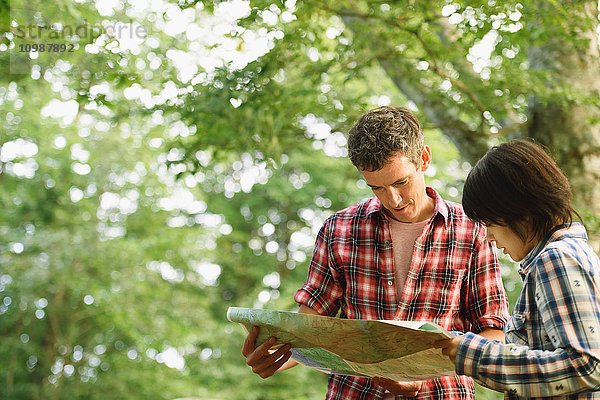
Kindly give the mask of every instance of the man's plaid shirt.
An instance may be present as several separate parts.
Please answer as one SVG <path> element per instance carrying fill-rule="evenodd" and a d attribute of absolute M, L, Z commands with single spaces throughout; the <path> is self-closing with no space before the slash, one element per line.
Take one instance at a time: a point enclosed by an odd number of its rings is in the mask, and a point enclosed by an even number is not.
<path fill-rule="evenodd" d="M 318 234 L 306 284 L 294 294 L 296 302 L 307 306 L 324 315 L 355 319 L 395 319 L 433 322 L 448 330 L 478 332 L 487 328 L 502 329 L 508 317 L 507 301 L 494 251 L 486 240 L 484 227 L 469 220 L 459 204 L 443 200 L 433 188 L 427 188 L 427 194 L 436 200 L 434 214 L 415 244 L 412 261 L 402 297 L 397 299 L 395 288 L 392 244 L 388 218 L 384 213 L 380 201 L 374 197 L 336 213 L 327 219 Z M 330 375 L 327 399 L 380 399 L 385 391 L 368 379 L 355 377 Z M 469 377 L 444 377 L 439 379 L 424 382 L 417 399 L 471 399 L 473 395 L 473 383 Z"/>
<path fill-rule="evenodd" d="M 527 398 L 600 399 L 600 391 L 600 261 L 587 241 L 586 229 L 579 223 L 573 223 L 571 227 L 564 225 L 553 231 L 532 250 L 520 264 L 524 285 L 512 315 L 505 327 L 507 344 L 487 340 L 472 334 L 465 335 L 461 340 L 455 361 L 457 372 L 470 375 L 487 386 L 500 391 L 505 391 L 508 399 Z"/>

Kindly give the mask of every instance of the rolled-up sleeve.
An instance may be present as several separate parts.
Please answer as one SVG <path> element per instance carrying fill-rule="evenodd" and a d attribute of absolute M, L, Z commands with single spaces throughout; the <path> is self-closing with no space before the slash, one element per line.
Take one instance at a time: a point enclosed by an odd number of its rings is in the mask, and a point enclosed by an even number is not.
<path fill-rule="evenodd" d="M 304 305 L 313 309 L 323 315 L 332 316 L 336 314 L 339 308 L 339 301 L 343 294 L 343 289 L 338 280 L 340 275 L 335 270 L 331 262 L 329 241 L 330 239 L 330 230 L 332 219 L 330 218 L 324 224 L 318 233 L 309 269 L 308 276 L 306 283 L 295 293 L 294 298 L 298 305 Z"/>

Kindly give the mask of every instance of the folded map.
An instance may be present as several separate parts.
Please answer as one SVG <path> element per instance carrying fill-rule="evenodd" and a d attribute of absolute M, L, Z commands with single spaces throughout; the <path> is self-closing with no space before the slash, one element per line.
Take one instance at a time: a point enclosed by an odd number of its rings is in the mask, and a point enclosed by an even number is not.
<path fill-rule="evenodd" d="M 454 375 L 454 365 L 440 350 L 432 347 L 435 341 L 453 337 L 450 333 L 434 323 L 426 322 L 386 320 L 366 320 L 348 319 L 290 312 L 248 308 L 230 307 L 226 315 L 230 321 L 240 323 L 247 333 L 255 325 L 260 327 L 257 344 L 263 343 L 266 339 L 272 336 L 276 337 L 278 344 L 290 343 L 292 347 L 292 358 L 302 364 L 326 373 L 367 377 L 379 376 L 390 379 L 404 381 L 425 380 L 447 375 Z"/>

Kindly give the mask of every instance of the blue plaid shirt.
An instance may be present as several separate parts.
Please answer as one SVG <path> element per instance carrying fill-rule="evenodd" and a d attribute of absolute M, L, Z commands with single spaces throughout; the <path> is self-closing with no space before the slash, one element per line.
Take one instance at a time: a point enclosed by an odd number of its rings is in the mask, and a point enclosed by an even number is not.
<path fill-rule="evenodd" d="M 458 348 L 455 364 L 457 373 L 469 375 L 486 387 L 505 392 L 508 399 L 550 397 L 570 399 L 600 399 L 600 382 L 600 260 L 588 244 L 586 231 L 581 223 L 558 226 L 521 261 L 521 273 L 524 285 L 510 319 L 504 328 L 507 344 L 485 339 L 472 333 L 464 335 Z"/>

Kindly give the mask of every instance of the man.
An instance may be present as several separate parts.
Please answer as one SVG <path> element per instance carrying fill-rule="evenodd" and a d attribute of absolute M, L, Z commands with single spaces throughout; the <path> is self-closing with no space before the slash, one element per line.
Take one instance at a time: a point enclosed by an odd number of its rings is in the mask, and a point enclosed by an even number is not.
<path fill-rule="evenodd" d="M 332 316 L 340 312 L 340 318 L 371 319 L 425 320 L 436 323 L 450 331 L 472 331 L 493 340 L 503 340 L 502 328 L 508 317 L 507 303 L 495 254 L 486 239 L 485 228 L 467 218 L 459 204 L 443 200 L 435 190 L 425 185 L 424 174 L 431 161 L 431 149 L 426 145 L 417 119 L 408 109 L 397 107 L 381 107 L 364 114 L 350 131 L 348 145 L 350 158 L 374 193 L 374 197 L 336 213 L 326 220 L 318 235 L 306 283 L 294 296 L 301 312 Z M 381 378 L 369 379 L 346 376 L 329 376 L 327 399 L 367 399 L 394 398 L 394 393 L 400 396 L 416 396 L 421 399 L 472 399 L 474 388 L 470 378 L 459 376 L 420 382 L 397 382 Z M 276 343 L 273 337 L 258 347 L 254 344 L 258 330 L 255 326 L 246 339 L 242 352 L 255 373 L 264 378 L 296 364 L 290 359 L 289 343 L 274 352 L 268 350 Z"/>

